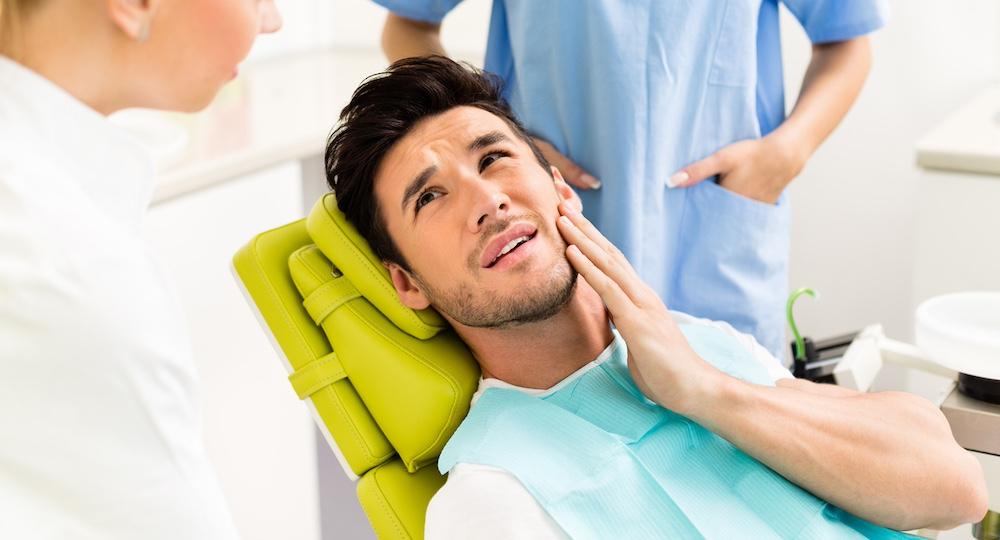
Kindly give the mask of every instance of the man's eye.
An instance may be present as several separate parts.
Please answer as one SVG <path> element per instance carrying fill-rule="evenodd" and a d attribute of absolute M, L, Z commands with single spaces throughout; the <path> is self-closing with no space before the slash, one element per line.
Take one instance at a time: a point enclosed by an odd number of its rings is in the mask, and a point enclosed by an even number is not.
<path fill-rule="evenodd" d="M 426 204 L 434 200 L 438 194 L 434 191 L 425 191 L 420 195 L 416 201 L 415 206 L 415 212 L 419 212 L 420 209 Z"/>
<path fill-rule="evenodd" d="M 493 163 L 499 159 L 505 157 L 509 157 L 510 154 L 504 151 L 494 151 L 485 155 L 480 162 L 479 170 L 482 172 Z"/>

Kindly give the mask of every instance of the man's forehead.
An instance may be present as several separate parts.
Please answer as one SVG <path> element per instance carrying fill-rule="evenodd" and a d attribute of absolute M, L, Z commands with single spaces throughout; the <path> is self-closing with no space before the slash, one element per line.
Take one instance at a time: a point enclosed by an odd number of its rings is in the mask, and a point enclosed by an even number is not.
<path fill-rule="evenodd" d="M 460 106 L 421 120 L 389 150 L 385 160 L 400 159 L 410 162 L 416 157 L 429 157 L 434 151 L 455 150 L 463 152 L 472 141 L 486 133 L 498 131 L 509 137 L 513 137 L 510 127 L 503 119 L 487 111 L 472 106 Z"/>
<path fill-rule="evenodd" d="M 498 132 L 513 140 L 517 140 L 509 125 L 501 117 L 480 108 L 469 106 L 460 106 L 421 120 L 393 145 L 384 157 L 376 175 L 377 192 L 388 188 L 394 191 L 402 190 L 407 179 L 434 163 L 441 152 L 458 153 L 467 153 L 468 145 L 479 137 L 492 132 Z M 393 179 L 385 183 L 386 179 Z"/>
<path fill-rule="evenodd" d="M 449 127 L 468 131 L 487 126 L 491 127 L 506 126 L 506 122 L 494 113 L 475 106 L 458 106 L 432 116 L 427 117 L 419 121 L 411 132 L 417 131 L 421 129 L 433 129 L 429 126 Z"/>

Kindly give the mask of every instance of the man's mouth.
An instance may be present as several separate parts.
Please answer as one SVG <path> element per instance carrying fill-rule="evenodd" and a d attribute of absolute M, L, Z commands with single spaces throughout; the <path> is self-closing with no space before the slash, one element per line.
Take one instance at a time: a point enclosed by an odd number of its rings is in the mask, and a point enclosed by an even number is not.
<path fill-rule="evenodd" d="M 532 239 L 534 235 L 522 236 L 509 242 L 495 259 L 491 261 L 487 268 L 493 267 L 498 261 L 509 253 L 517 248 L 524 243 Z"/>
<path fill-rule="evenodd" d="M 537 233 L 537 229 L 532 224 L 520 224 L 512 227 L 492 240 L 482 254 L 480 262 L 483 268 L 493 268 L 502 260 L 518 250 L 522 246 L 534 238 Z"/>

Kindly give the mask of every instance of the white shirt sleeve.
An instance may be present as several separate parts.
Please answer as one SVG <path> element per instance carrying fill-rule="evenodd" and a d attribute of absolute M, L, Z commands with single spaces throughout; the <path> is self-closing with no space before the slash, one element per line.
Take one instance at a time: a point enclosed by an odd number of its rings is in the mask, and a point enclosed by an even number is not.
<path fill-rule="evenodd" d="M 482 465 L 459 463 L 451 472 L 446 483 L 432 498 L 426 513 L 425 536 L 427 540 L 507 540 L 512 538 L 535 540 L 560 540 L 569 538 L 561 528 L 545 511 L 515 476 L 498 468 Z"/>
<path fill-rule="evenodd" d="M 689 324 L 701 324 L 715 327 L 734 337 L 748 349 L 759 363 L 765 367 L 774 381 L 793 377 L 789 370 L 751 335 L 740 332 L 726 322 L 694 317 L 685 313 L 676 311 L 669 311 L 678 324 L 684 323 Z"/>

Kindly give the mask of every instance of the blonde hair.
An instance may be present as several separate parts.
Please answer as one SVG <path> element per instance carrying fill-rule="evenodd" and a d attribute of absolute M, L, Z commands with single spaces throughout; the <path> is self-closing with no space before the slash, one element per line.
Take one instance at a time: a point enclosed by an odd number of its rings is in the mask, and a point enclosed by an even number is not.
<path fill-rule="evenodd" d="M 0 0 L 0 31 L 5 31 L 12 22 L 12 18 L 13 18 L 19 3 L 19 0 Z"/>
<path fill-rule="evenodd" d="M 11 41 L 18 30 L 18 24 L 25 10 L 37 0 L 0 0 L 0 51 L 5 50 L 13 45 Z"/>

